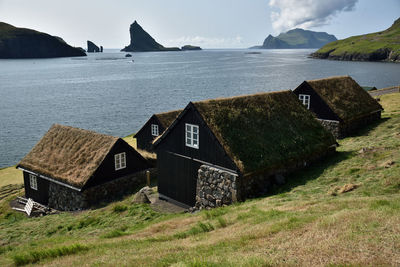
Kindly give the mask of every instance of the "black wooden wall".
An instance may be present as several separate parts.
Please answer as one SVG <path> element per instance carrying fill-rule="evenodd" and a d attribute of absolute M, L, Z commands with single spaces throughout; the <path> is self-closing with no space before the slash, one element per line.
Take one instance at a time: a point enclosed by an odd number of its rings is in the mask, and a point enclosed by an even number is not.
<path fill-rule="evenodd" d="M 316 114 L 317 118 L 327 120 L 335 120 L 340 121 L 339 117 L 337 116 L 323 100 L 312 88 L 308 83 L 304 82 L 293 91 L 298 97 L 301 93 L 302 94 L 310 95 L 310 111 L 314 112 Z"/>
<path fill-rule="evenodd" d="M 105 158 L 103 162 L 95 172 L 86 184 L 83 189 L 93 186 L 101 184 L 115 179 L 121 177 L 137 172 L 144 170 L 150 167 L 149 163 L 143 158 L 131 147 L 127 143 L 121 139 L 119 139 L 114 146 L 110 151 Z M 123 152 L 127 153 L 126 154 L 126 168 L 118 170 L 115 170 L 114 154 L 115 155 Z"/>
<path fill-rule="evenodd" d="M 31 188 L 30 186 L 30 182 L 29 173 L 23 171 L 24 184 L 25 192 L 25 197 L 27 198 L 31 198 L 36 202 L 46 205 L 48 204 L 49 188 L 49 181 L 38 177 L 36 175 L 37 185 L 37 190 Z"/>
<path fill-rule="evenodd" d="M 137 141 L 137 148 L 151 152 L 155 152 L 152 146 L 152 142 L 155 138 L 156 137 L 152 135 L 151 130 L 151 124 L 155 124 L 159 126 L 159 134 L 162 134 L 165 130 L 164 126 L 162 125 L 155 115 L 153 115 L 140 130 L 136 133 L 135 137 Z"/>
<path fill-rule="evenodd" d="M 216 165 L 233 170 L 237 169 L 233 162 L 226 153 L 213 134 L 209 129 L 195 108 L 191 106 L 170 130 L 167 136 L 156 146 L 157 156 L 158 180 L 158 189 L 159 193 L 178 201 L 191 206 L 195 204 L 197 177 L 197 173 L 200 166 L 205 163 Z M 187 147 L 185 143 L 185 123 L 199 125 L 199 149 Z"/>

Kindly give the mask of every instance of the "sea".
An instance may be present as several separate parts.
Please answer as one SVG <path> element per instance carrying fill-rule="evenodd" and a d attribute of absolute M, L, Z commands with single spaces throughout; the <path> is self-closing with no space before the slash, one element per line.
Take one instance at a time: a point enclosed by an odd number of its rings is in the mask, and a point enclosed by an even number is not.
<path fill-rule="evenodd" d="M 184 108 L 189 102 L 213 98 L 233 96 L 263 92 L 293 89 L 305 80 L 341 75 L 351 75 L 360 85 L 381 88 L 400 84 L 400 64 L 369 62 L 348 62 L 313 59 L 308 56 L 313 50 L 302 49 L 290 50 L 211 50 L 176 52 L 132 53 L 132 57 L 126 57 L 126 53 L 113 48 L 101 53 L 92 53 L 85 57 L 73 58 L 0 60 L 0 168 L 17 164 L 32 148 L 54 123 L 63 124 L 121 137 L 137 132 L 152 114 Z"/>

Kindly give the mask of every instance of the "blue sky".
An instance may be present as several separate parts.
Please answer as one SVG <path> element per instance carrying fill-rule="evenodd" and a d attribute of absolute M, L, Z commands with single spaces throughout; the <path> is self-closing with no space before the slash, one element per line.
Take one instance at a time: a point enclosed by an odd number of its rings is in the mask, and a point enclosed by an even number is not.
<path fill-rule="evenodd" d="M 200 1 L 176 0 L 119 0 L 109 1 L 103 0 L 67 1 L 45 0 L 0 0 L 0 21 L 6 22 L 21 27 L 31 28 L 61 37 L 71 45 L 86 47 L 86 40 L 90 40 L 107 48 L 121 48 L 129 44 L 129 26 L 135 19 L 159 42 L 166 46 L 181 46 L 185 44 L 199 45 L 205 48 L 244 48 L 262 43 L 269 33 L 276 35 L 291 28 L 301 27 L 316 31 L 325 31 L 341 39 L 351 36 L 383 30 L 390 26 L 400 15 L 400 0 L 234 0 L 204 0 Z"/>

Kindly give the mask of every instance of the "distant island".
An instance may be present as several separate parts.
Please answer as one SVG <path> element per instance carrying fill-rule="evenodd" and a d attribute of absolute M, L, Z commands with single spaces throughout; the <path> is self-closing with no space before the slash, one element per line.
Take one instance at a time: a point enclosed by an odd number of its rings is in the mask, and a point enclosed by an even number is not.
<path fill-rule="evenodd" d="M 292 49 L 319 48 L 328 43 L 337 40 L 336 37 L 325 32 L 316 32 L 297 28 L 281 34 L 276 37 L 269 35 L 261 46 L 256 46 L 250 48 L 252 49 Z"/>
<path fill-rule="evenodd" d="M 104 52 L 103 51 L 103 47 L 101 46 L 99 47 L 94 43 L 93 42 L 88 40 L 87 43 L 87 52 L 92 53 Z"/>
<path fill-rule="evenodd" d="M 310 55 L 315 58 L 339 60 L 358 61 L 377 61 L 400 62 L 400 18 L 398 18 L 391 27 L 381 32 L 374 33 L 351 37 L 330 43 L 326 45 L 314 53 Z"/>
<path fill-rule="evenodd" d="M 131 38 L 130 44 L 120 51 L 127 52 L 144 52 L 165 51 L 180 51 L 180 48 L 176 47 L 168 48 L 156 42 L 154 38 L 153 38 L 138 24 L 136 20 L 130 26 L 130 40 Z"/>
<path fill-rule="evenodd" d="M 67 57 L 87 56 L 82 48 L 76 48 L 69 45 L 61 38 L 30 29 L 14 27 L 14 26 L 0 21 L 0 58 L 44 58 Z"/>
<path fill-rule="evenodd" d="M 198 46 L 186 45 L 181 48 L 182 51 L 197 50 L 202 50 L 202 48 Z"/>

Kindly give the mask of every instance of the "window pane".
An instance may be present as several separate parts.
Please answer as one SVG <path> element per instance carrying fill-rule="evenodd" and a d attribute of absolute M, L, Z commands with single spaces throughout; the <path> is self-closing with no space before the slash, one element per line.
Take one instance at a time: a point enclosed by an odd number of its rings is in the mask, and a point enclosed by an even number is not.
<path fill-rule="evenodd" d="M 197 133 L 198 131 L 198 127 L 195 127 L 194 125 L 193 129 L 193 133 Z"/>

